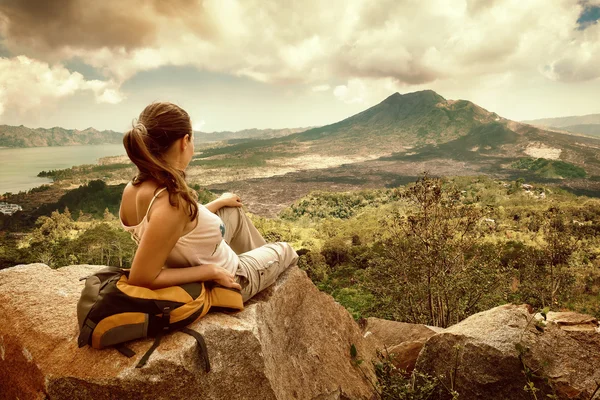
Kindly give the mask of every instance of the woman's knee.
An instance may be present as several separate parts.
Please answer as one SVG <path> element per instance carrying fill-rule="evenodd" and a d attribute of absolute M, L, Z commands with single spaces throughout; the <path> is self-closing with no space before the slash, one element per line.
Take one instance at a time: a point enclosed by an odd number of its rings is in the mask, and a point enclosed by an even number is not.
<path fill-rule="evenodd" d="M 227 215 L 234 214 L 238 214 L 241 208 L 242 207 L 225 206 L 223 207 L 222 207 L 216 212 L 219 214 Z"/>
<path fill-rule="evenodd" d="M 296 263 L 298 259 L 298 255 L 289 243 L 285 242 L 277 242 L 281 249 L 279 253 L 280 259 L 280 263 L 284 264 L 284 268 Z"/>

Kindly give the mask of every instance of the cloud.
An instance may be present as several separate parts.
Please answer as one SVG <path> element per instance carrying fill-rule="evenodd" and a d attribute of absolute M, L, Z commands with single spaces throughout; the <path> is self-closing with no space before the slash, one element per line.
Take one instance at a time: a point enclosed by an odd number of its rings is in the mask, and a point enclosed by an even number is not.
<path fill-rule="evenodd" d="M 202 3 L 182 0 L 165 2 L 161 1 L 130 0 L 126 4 L 118 0 L 91 1 L 81 0 L 61 0 L 57 1 L 37 0 L 3 0 L 0 6 L 0 13 L 4 15 L 3 36 L 10 39 L 11 43 L 17 44 L 38 52 L 49 51 L 64 48 L 92 49 L 107 48 L 116 49 L 120 48 L 129 49 L 150 46 L 156 42 L 161 20 L 179 20 L 191 31 L 205 34 L 211 29 L 203 22 Z"/>
<path fill-rule="evenodd" d="M 314 92 L 322 92 L 330 90 L 330 85 L 326 84 L 320 84 L 322 85 L 317 85 L 312 87 L 311 90 Z"/>
<path fill-rule="evenodd" d="M 193 120 L 193 122 L 192 127 L 193 131 L 201 131 L 205 124 L 206 124 L 205 120 Z"/>
<path fill-rule="evenodd" d="M 90 90 L 95 94 L 97 102 L 117 103 L 123 100 L 123 96 L 119 93 L 115 83 L 109 81 L 87 80 L 79 73 L 70 71 L 60 64 L 52 66 L 46 63 L 37 61 L 24 56 L 18 56 L 13 58 L 0 58 L 0 116 L 7 111 L 23 114 L 31 110 L 35 110 L 64 97 L 72 95 L 79 91 Z"/>
<path fill-rule="evenodd" d="M 348 104 L 359 103 L 364 103 L 367 92 L 367 87 L 363 80 L 357 79 L 352 79 L 345 85 L 340 85 L 335 87 L 333 91 L 334 96 L 339 99 Z"/>
<path fill-rule="evenodd" d="M 550 79 L 558 81 L 569 82 L 588 81 L 600 77 L 600 24 L 595 24 L 575 34 L 582 37 L 578 40 L 574 40 L 567 44 L 561 48 L 561 55 L 540 68 L 540 72 Z"/>
<path fill-rule="evenodd" d="M 593 68 L 599 61 L 599 23 L 579 31 L 577 20 L 590 4 L 596 4 L 598 0 L 582 3 L 578 0 L 467 0 L 460 2 L 433 0 L 427 2 L 384 0 L 369 2 L 362 0 L 303 1 L 257 0 L 238 1 L 230 0 L 178 0 L 173 2 L 133 0 L 125 3 L 117 0 L 98 2 L 67 0 L 61 2 L 6 0 L 0 6 L 0 33 L 2 44 L 14 54 L 25 54 L 50 65 L 72 59 L 81 60 L 99 71 L 116 86 L 97 97 L 109 101 L 118 101 L 118 86 L 139 72 L 155 69 L 165 65 L 193 66 L 203 70 L 247 77 L 261 82 L 306 84 L 314 91 L 326 91 L 327 82 L 348 82 L 334 88 L 334 95 L 344 101 L 356 102 L 363 97 L 359 83 L 391 80 L 401 86 L 427 85 L 442 80 L 466 82 L 475 77 L 497 76 L 508 71 L 540 74 L 550 79 L 569 82 L 596 79 L 600 73 Z"/>

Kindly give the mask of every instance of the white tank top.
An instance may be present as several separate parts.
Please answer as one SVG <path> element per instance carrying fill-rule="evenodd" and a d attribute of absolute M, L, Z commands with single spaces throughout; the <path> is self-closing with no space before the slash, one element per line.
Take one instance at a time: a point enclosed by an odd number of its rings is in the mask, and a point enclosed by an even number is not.
<path fill-rule="evenodd" d="M 165 264 L 168 268 L 197 266 L 207 264 L 213 264 L 222 267 L 235 274 L 239 263 L 239 258 L 223 238 L 225 234 L 225 226 L 219 216 L 213 213 L 204 206 L 198 202 L 198 214 L 195 228 L 179 238 L 166 260 Z M 130 233 L 134 241 L 139 244 L 148 222 L 148 213 L 156 197 L 167 188 L 162 188 L 153 198 L 150 203 L 146 214 L 140 223 L 134 226 L 126 226 L 121 219 L 121 212 L 119 209 L 119 219 L 124 229 Z"/>

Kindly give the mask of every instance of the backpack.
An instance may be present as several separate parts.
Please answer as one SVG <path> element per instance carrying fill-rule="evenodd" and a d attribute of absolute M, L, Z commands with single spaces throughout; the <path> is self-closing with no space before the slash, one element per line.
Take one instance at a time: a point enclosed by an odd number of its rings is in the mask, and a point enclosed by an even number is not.
<path fill-rule="evenodd" d="M 163 335 L 170 331 L 179 330 L 192 336 L 196 339 L 201 357 L 204 361 L 206 372 L 211 371 L 205 342 L 201 334 L 185 327 L 207 314 L 211 307 L 220 307 L 237 310 L 243 310 L 243 303 L 241 293 L 238 289 L 223 287 L 211 281 L 190 283 L 153 290 L 128 284 L 129 270 L 115 267 L 107 267 L 93 274 L 79 279 L 86 282 L 77 306 L 77 313 L 80 332 L 77 345 L 81 348 L 87 344 L 96 349 L 100 349 L 113 346 L 127 357 L 133 357 L 136 353 L 122 344 L 131 340 L 148 337 L 155 337 L 155 341 L 136 366 L 140 368 L 145 365 L 152 352 L 157 348 Z"/>

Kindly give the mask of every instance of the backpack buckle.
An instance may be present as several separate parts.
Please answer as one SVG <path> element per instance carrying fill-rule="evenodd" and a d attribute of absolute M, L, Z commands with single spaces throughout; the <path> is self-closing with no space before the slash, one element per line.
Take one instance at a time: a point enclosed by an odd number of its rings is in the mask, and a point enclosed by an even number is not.
<path fill-rule="evenodd" d="M 163 308 L 163 311 L 161 319 L 162 330 L 165 331 L 169 330 L 170 324 L 170 315 L 171 309 L 168 305 Z"/>

